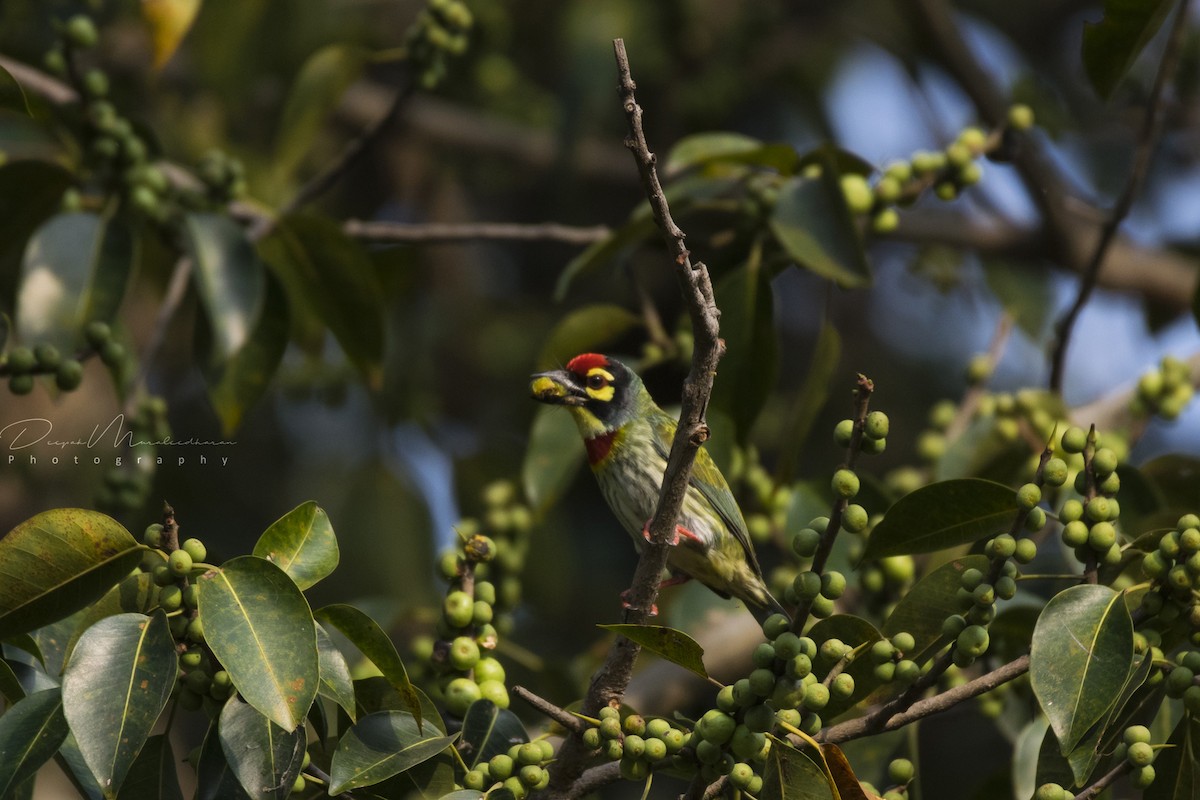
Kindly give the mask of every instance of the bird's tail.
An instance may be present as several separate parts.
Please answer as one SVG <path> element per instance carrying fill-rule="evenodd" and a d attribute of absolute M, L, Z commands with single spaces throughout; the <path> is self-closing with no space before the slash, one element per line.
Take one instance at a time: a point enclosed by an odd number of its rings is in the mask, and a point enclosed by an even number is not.
<path fill-rule="evenodd" d="M 742 598 L 761 627 L 772 615 L 781 614 L 790 621 L 791 617 L 788 611 L 769 591 L 761 581 L 758 586 L 753 587 L 754 595 Z"/>

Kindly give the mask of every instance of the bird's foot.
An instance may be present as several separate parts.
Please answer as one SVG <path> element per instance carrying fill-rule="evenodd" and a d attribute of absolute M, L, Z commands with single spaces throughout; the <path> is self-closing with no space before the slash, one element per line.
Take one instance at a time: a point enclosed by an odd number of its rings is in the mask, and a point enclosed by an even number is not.
<path fill-rule="evenodd" d="M 634 608 L 629 600 L 630 590 L 626 589 L 620 593 L 620 597 L 623 609 L 627 611 Z M 652 604 L 648 613 L 648 617 L 654 617 L 658 615 L 658 608 L 656 604 Z"/>
<path fill-rule="evenodd" d="M 700 538 L 694 533 L 681 525 L 676 525 L 671 538 L 667 543 L 671 546 L 678 545 L 681 539 L 687 539 L 700 544 Z M 648 519 L 645 524 L 642 532 L 643 538 L 647 541 L 651 541 L 651 536 L 649 528 L 652 520 Z"/>

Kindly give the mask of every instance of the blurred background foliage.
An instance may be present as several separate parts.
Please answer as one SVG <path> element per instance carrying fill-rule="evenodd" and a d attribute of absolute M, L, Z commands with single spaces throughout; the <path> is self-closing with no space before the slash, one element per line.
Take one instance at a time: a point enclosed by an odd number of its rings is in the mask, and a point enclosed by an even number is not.
<path fill-rule="evenodd" d="M 528 396 L 528 374 L 575 347 L 601 348 L 640 364 L 659 403 L 676 401 L 689 349 L 674 280 L 654 232 L 641 230 L 562 286 L 563 272 L 586 248 L 565 241 L 432 240 L 398 245 L 345 239 L 342 255 L 365 262 L 366 309 L 383 332 L 377 363 L 367 368 L 308 311 L 291 308 L 291 343 L 263 396 L 247 405 L 237 430 L 225 432 L 209 398 L 194 330 L 206 313 L 194 290 L 184 296 L 147 371 L 147 388 L 166 400 L 174 438 L 237 440 L 220 449 L 170 447 L 142 501 L 118 514 L 132 530 L 154 519 L 163 498 L 173 503 L 186 535 L 200 535 L 223 557 L 243 552 L 269 523 L 305 499 L 325 507 L 342 540 L 342 565 L 313 602 L 374 599 L 375 616 L 411 631 L 428 630 L 439 587 L 433 565 L 459 517 L 486 513 L 480 494 L 498 479 L 533 487 L 535 519 L 516 638 L 567 684 L 587 673 L 565 659 L 597 639 L 592 623 L 613 620 L 635 559 L 581 463 L 573 431 L 541 419 Z M 1085 22 L 1100 19 L 1100 3 L 1071 0 L 933 2 L 532 0 L 466 3 L 473 18 L 464 50 L 444 60 L 435 89 L 418 88 L 366 154 L 305 210 L 314 229 L 351 220 L 434 223 L 496 222 L 622 228 L 642 198 L 614 88 L 611 39 L 625 37 L 652 146 L 664 157 L 691 133 L 730 130 L 805 153 L 828 142 L 859 156 L 850 171 L 945 147 L 967 125 L 991 126 L 920 20 L 930 6 L 956 29 L 998 93 L 1033 108 L 1040 127 L 1031 134 L 1086 230 L 1121 191 L 1162 45 L 1160 33 L 1107 100 L 1099 97 L 1084 73 L 1079 49 Z M 987 349 L 1005 314 L 1016 320 L 990 384 L 995 391 L 1046 387 L 1054 325 L 1079 285 L 1052 242 L 1027 182 L 1008 163 L 985 163 L 981 182 L 947 204 L 928 196 L 902 212 L 899 230 L 867 238 L 871 285 L 842 289 L 768 244 L 758 273 L 746 193 L 680 214 L 693 251 L 714 270 L 730 345 L 711 415 L 714 454 L 729 467 L 756 453 L 767 470 L 801 481 L 815 478 L 811 516 L 826 501 L 825 477 L 840 457 L 829 431 L 849 410 L 854 375 L 867 373 L 893 423 L 890 446 L 873 464 L 879 475 L 912 462 L 932 404 L 964 395 L 970 356 Z M 306 3 L 205 0 L 176 52 L 156 69 L 152 28 L 140 3 L 7 0 L 0 7 L 0 54 L 40 70 L 58 21 L 82 10 L 94 14 L 102 36 L 89 60 L 108 74 L 110 99 L 148 142 L 152 158 L 194 169 L 214 147 L 241 161 L 246 192 L 241 208 L 251 220 L 271 216 L 360 133 L 386 113 L 395 91 L 413 76 L 395 55 L 425 4 L 403 0 L 312 0 Z M 1200 38 L 1191 24 L 1165 107 L 1165 134 L 1121 241 L 1076 329 L 1062 391 L 1072 409 L 1125 389 L 1165 354 L 1190 357 L 1200 343 L 1192 313 L 1200 175 L 1196 93 Z M 0 518 L 5 530 L 43 508 L 90 504 L 112 467 L 22 463 L 0 467 Z M 0 109 L 0 146 L 9 165 L 35 158 L 77 169 L 81 158 L 70 108 L 28 91 L 34 115 Z M 44 416 L 58 433 L 87 434 L 123 408 L 99 365 L 89 363 L 80 391 L 0 397 L 0 422 Z M 149 342 L 175 261 L 169 241 L 142 226 L 140 255 L 119 314 L 123 334 L 136 352 Z M 1165 453 L 1200 455 L 1200 415 L 1188 408 L 1173 422 L 1154 420 L 1132 453 L 1135 464 Z M 23 237 L 9 227 L 0 243 L 0 307 L 14 315 Z M 705 596 L 687 589 L 667 598 L 667 620 L 682 625 L 702 619 Z M 550 461 L 525 464 L 531 429 L 555 444 Z M 28 190 L 8 182 L 1 203 L 22 209 Z"/>

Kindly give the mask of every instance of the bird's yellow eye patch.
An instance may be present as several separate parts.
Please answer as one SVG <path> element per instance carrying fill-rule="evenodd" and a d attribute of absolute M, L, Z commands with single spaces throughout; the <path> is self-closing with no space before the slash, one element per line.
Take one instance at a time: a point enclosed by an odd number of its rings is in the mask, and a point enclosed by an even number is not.
<path fill-rule="evenodd" d="M 600 367 L 594 367 L 587 372 L 585 390 L 591 398 L 604 402 L 611 401 L 615 393 L 615 389 L 612 383 L 614 375 Z"/>

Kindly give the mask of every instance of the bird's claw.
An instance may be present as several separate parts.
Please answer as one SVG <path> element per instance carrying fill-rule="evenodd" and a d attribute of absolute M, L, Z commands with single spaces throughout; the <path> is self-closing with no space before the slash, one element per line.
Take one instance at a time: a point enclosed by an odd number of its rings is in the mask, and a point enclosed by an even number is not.
<path fill-rule="evenodd" d="M 634 609 L 634 607 L 629 600 L 629 596 L 632 590 L 626 590 L 621 592 L 620 597 L 623 609 L 627 611 Z M 658 614 L 658 608 L 656 604 L 651 604 L 648 614 L 649 617 L 656 617 Z"/>
<path fill-rule="evenodd" d="M 679 544 L 680 540 L 685 538 L 696 543 L 700 542 L 699 537 L 691 531 L 681 525 L 675 525 L 671 538 L 667 542 L 668 545 L 675 546 Z M 642 533 L 643 537 L 647 542 L 651 541 L 650 526 L 652 520 L 648 519 L 644 525 Z"/>

